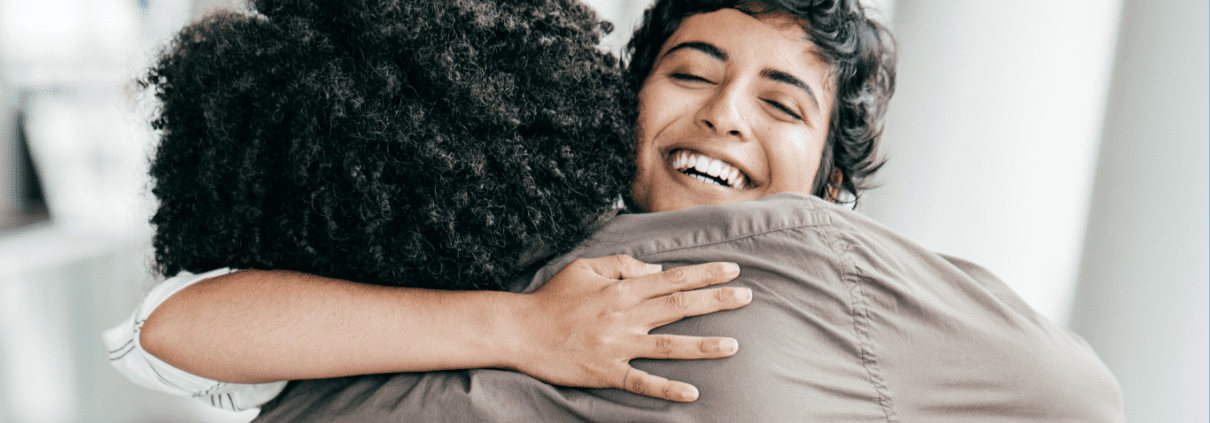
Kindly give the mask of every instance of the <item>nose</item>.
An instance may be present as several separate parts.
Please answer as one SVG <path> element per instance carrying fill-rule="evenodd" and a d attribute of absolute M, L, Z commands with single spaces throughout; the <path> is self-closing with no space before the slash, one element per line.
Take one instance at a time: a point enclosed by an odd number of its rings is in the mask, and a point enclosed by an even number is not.
<path fill-rule="evenodd" d="M 750 130 L 745 100 L 739 87 L 733 84 L 729 84 L 720 87 L 702 106 L 697 112 L 696 119 L 699 125 L 721 134 L 725 134 L 738 137 L 742 140 L 747 140 L 750 134 Z"/>

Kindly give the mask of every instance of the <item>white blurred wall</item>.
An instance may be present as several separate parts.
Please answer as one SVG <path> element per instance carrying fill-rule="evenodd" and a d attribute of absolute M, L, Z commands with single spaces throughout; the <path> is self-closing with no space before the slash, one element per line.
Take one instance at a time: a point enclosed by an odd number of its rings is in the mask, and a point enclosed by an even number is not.
<path fill-rule="evenodd" d="M 140 32 L 144 17 L 137 3 L 123 0 L 46 0 L 35 2 L 0 0 L 0 71 L 9 84 L 1 103 L 6 117 L 13 107 L 25 108 L 32 155 L 40 167 L 48 203 L 59 224 L 69 225 L 82 231 L 123 233 L 137 226 L 145 226 L 146 203 L 141 203 L 139 191 L 149 132 L 134 130 L 148 126 L 135 119 L 123 94 L 132 75 L 130 65 L 141 45 Z M 26 99 L 17 104 L 17 91 L 24 93 Z"/>
<path fill-rule="evenodd" d="M 1210 335 L 1210 246 L 1210 174 L 1210 93 L 1208 3 L 1199 0 L 1041 1 L 898 0 L 892 25 L 900 45 L 899 87 L 889 116 L 886 144 L 890 161 L 878 179 L 884 184 L 864 197 L 858 209 L 934 250 L 970 259 L 990 269 L 1045 315 L 1084 336 L 1115 374 L 1124 391 L 1128 422 L 1204 422 L 1210 420 Z"/>
<path fill-rule="evenodd" d="M 1128 422 L 1187 423 L 1210 421 L 1210 221 L 1210 6 L 1203 0 L 1126 0 L 1094 189 L 1071 328 L 1084 336 L 1116 375 L 1124 391 Z"/>
<path fill-rule="evenodd" d="M 1121 0 L 1032 0 L 1015 2 L 955 0 L 898 0 L 891 25 L 899 44 L 898 86 L 888 117 L 884 151 L 890 159 L 876 180 L 882 185 L 863 197 L 857 209 L 935 251 L 975 261 L 997 275 L 1044 315 L 1063 325 L 1067 320 L 1074 288 L 1116 36 Z"/>

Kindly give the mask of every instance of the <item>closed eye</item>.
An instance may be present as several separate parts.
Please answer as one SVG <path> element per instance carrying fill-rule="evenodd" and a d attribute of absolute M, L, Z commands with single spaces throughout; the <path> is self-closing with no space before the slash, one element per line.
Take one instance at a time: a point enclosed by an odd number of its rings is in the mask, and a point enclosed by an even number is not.
<path fill-rule="evenodd" d="M 674 73 L 670 74 L 671 78 L 683 81 L 694 82 L 712 83 L 711 81 L 695 75 L 682 73 Z"/>
<path fill-rule="evenodd" d="M 792 117 L 796 120 L 802 121 L 802 117 L 795 113 L 785 106 L 778 102 L 765 99 L 764 102 L 784 113 Z"/>

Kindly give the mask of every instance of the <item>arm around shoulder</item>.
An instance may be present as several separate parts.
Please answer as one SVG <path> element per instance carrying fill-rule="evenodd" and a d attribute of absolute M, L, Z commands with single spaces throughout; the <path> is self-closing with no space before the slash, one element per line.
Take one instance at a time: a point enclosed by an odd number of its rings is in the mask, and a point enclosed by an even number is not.
<path fill-rule="evenodd" d="M 701 265 L 659 273 L 659 268 L 627 258 L 608 257 L 580 261 L 564 270 L 536 293 L 524 294 L 490 291 L 453 291 L 377 286 L 286 271 L 247 270 L 219 276 L 186 286 L 149 314 L 139 336 L 148 353 L 185 372 L 228 383 L 254 384 L 293 379 L 310 379 L 370 374 L 484 368 L 511 368 L 560 385 L 590 387 L 622 387 L 630 360 L 637 357 L 692 359 L 726 357 L 735 352 L 724 348 L 725 338 L 677 337 L 671 350 L 654 348 L 659 337 L 645 335 L 652 328 L 683 317 L 743 306 L 748 300 L 737 296 L 717 296 L 709 290 L 686 293 L 691 308 L 668 308 L 663 294 L 726 282 L 739 271 L 713 271 L 727 266 Z M 626 386 L 629 391 L 683 402 L 697 397 L 680 395 L 688 387 L 645 374 L 646 386 L 678 386 L 682 389 L 647 390 Z M 600 316 L 620 317 L 604 325 Z M 647 287 L 638 291 L 626 287 Z"/>
<path fill-rule="evenodd" d="M 521 295 L 486 291 L 445 291 L 377 286 L 286 271 L 245 270 L 216 277 L 190 285 L 168 299 L 150 315 L 141 331 L 141 341 L 147 351 L 168 363 L 195 374 L 231 383 L 260 383 L 290 379 L 308 379 L 365 374 L 504 366 L 503 361 L 486 352 L 502 351 L 499 334 L 516 333 L 505 313 Z"/>

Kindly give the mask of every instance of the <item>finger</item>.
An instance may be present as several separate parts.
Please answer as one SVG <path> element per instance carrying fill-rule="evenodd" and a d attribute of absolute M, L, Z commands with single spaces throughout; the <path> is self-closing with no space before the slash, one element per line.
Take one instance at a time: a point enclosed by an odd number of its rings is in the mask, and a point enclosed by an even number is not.
<path fill-rule="evenodd" d="M 639 369 L 629 368 L 623 378 L 622 389 L 637 394 L 677 402 L 692 402 L 698 398 L 698 391 L 694 386 L 681 382 L 672 381 L 658 376 L 651 375 Z"/>
<path fill-rule="evenodd" d="M 593 271 L 602 276 L 612 279 L 633 279 L 656 274 L 662 271 L 662 266 L 657 264 L 648 264 L 626 255 L 616 255 L 589 259 L 582 259 L 584 264 L 590 267 Z"/>
<path fill-rule="evenodd" d="M 659 334 L 661 335 L 644 335 L 643 340 L 638 342 L 646 351 L 640 351 L 637 357 L 659 359 L 676 359 L 681 360 L 722 358 L 734 355 L 738 350 L 738 343 L 735 339 L 722 337 L 701 337 Z"/>
<path fill-rule="evenodd" d="M 695 316 L 743 307 L 752 301 L 752 293 L 750 288 L 742 287 L 724 287 L 720 288 L 671 293 L 667 295 L 646 300 L 637 309 L 634 316 L 649 324 L 648 330 L 678 321 L 686 317 Z"/>
<path fill-rule="evenodd" d="M 732 280 L 739 275 L 739 266 L 733 263 L 716 262 L 675 268 L 653 275 L 626 282 L 632 284 L 632 291 L 641 298 L 652 298 L 666 295 L 674 292 L 691 290 L 703 287 L 727 282 Z"/>

